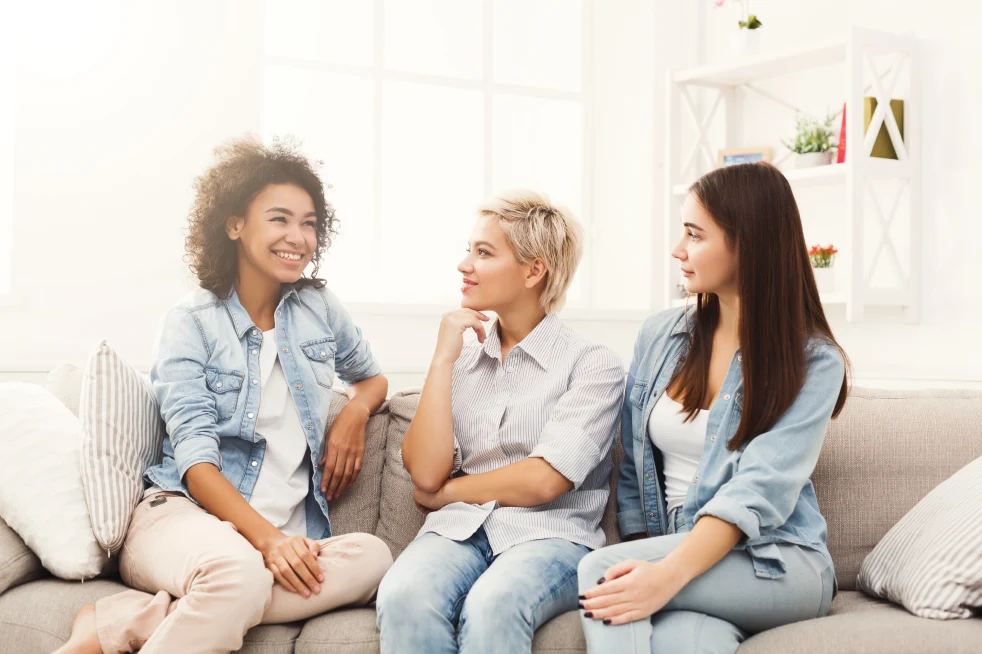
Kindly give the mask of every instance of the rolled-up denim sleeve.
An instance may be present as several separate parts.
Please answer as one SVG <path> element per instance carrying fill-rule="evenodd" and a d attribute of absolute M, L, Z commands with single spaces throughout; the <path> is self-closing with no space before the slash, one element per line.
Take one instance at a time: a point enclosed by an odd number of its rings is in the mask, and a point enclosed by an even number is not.
<path fill-rule="evenodd" d="M 641 495 L 634 456 L 634 427 L 630 393 L 635 383 L 639 354 L 640 335 L 639 334 L 627 379 L 625 392 L 620 415 L 620 437 L 624 453 L 618 472 L 617 487 L 617 522 L 622 538 L 639 533 L 647 533 L 647 526 L 642 508 Z"/>
<path fill-rule="evenodd" d="M 624 374 L 623 364 L 616 354 L 604 347 L 596 346 L 587 351 L 576 364 L 567 390 L 556 403 L 535 447 L 528 457 L 541 457 L 578 489 L 588 476 L 610 453 L 623 394 Z"/>
<path fill-rule="evenodd" d="M 735 525 L 751 540 L 759 538 L 761 530 L 778 527 L 786 522 L 796 506 L 802 489 L 814 471 L 844 377 L 845 365 L 839 350 L 833 345 L 823 343 L 809 349 L 806 362 L 807 370 L 805 382 L 794 402 L 767 432 L 760 434 L 747 444 L 740 458 L 736 472 L 696 514 L 695 522 L 707 514 Z"/>
<path fill-rule="evenodd" d="M 321 289 L 326 306 L 329 324 L 334 334 L 337 348 L 335 363 L 335 370 L 340 380 L 349 385 L 382 374 L 381 368 L 373 356 L 369 343 L 363 336 L 361 330 L 355 323 L 336 295 L 328 288 Z"/>
<path fill-rule="evenodd" d="M 208 358 L 208 352 L 200 325 L 191 313 L 182 309 L 172 309 L 165 318 L 156 345 L 150 372 L 152 388 L 160 409 L 174 453 L 175 462 L 181 479 L 192 466 L 201 463 L 210 463 L 221 469 L 222 465 L 217 427 L 218 414 L 213 394 L 207 389 L 205 368 Z"/>

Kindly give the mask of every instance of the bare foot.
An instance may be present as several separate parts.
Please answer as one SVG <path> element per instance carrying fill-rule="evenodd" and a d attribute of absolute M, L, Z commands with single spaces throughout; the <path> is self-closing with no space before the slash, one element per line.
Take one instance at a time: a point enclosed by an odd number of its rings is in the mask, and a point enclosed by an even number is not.
<path fill-rule="evenodd" d="M 67 643 L 53 653 L 55 654 L 103 654 L 97 632 L 95 618 L 95 606 L 90 604 L 83 607 L 78 614 L 72 626 L 72 633 Z"/>

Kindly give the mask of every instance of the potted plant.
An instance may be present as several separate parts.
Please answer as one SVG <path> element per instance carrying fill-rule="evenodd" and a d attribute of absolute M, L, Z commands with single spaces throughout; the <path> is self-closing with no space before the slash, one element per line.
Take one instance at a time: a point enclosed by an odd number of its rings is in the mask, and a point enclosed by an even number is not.
<path fill-rule="evenodd" d="M 832 293 L 834 289 L 834 279 L 832 267 L 835 261 L 835 257 L 838 251 L 833 244 L 824 247 L 820 245 L 814 245 L 810 248 L 808 253 L 815 279 L 820 295 Z"/>
<path fill-rule="evenodd" d="M 751 12 L 749 5 L 749 0 L 714 0 L 714 7 L 718 9 L 730 4 L 739 6 L 740 17 L 737 23 L 739 29 L 732 33 L 732 46 L 735 54 L 743 56 L 757 54 L 760 48 L 760 32 L 758 31 L 762 24 L 757 15 Z"/>
<path fill-rule="evenodd" d="M 782 143 L 790 150 L 797 154 L 795 165 L 798 169 L 831 164 L 834 148 L 836 148 L 834 123 L 839 112 L 829 113 L 825 119 L 821 121 L 799 114 L 796 121 L 796 132 L 794 141 L 788 141 L 782 138 Z"/>

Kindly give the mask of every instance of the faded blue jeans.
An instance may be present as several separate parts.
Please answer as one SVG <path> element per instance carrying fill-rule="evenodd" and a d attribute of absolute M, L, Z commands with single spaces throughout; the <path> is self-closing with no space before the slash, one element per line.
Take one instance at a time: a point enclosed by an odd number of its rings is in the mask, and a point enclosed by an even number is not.
<path fill-rule="evenodd" d="M 512 654 L 531 652 L 533 632 L 553 617 L 577 608 L 577 565 L 590 549 L 563 539 L 543 539 L 515 545 L 495 557 L 482 526 L 471 538 L 460 542 L 428 532 L 416 538 L 398 558 L 381 582 L 377 599 L 377 623 L 381 633 L 381 654 L 411 653 L 441 654 L 494 652 Z"/>
<path fill-rule="evenodd" d="M 793 622 L 826 616 L 833 597 L 833 568 L 820 552 L 793 545 L 779 545 L 787 570 L 786 576 L 778 579 L 758 578 L 748 552 L 733 550 L 708 571 L 691 582 L 662 609 L 650 618 L 623 625 L 606 626 L 600 621 L 581 617 L 589 654 L 733 654 L 746 638 L 755 633 Z M 664 558 L 683 540 L 688 529 L 681 511 L 669 513 L 670 535 L 627 542 L 600 549 L 584 557 L 579 566 L 579 588 L 581 593 L 593 587 L 611 565 L 629 559 L 658 561 Z"/>

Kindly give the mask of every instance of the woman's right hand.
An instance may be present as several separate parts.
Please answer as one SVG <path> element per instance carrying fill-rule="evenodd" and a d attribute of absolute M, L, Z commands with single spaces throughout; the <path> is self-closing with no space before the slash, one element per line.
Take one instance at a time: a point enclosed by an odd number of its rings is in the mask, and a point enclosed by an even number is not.
<path fill-rule="evenodd" d="M 444 314 L 441 320 L 437 344 L 433 359 L 434 363 L 453 364 L 461 354 L 463 346 L 463 334 L 468 328 L 474 330 L 480 343 L 485 343 L 486 333 L 483 322 L 489 321 L 489 317 L 482 313 L 471 309 L 458 309 Z"/>
<path fill-rule="evenodd" d="M 287 536 L 281 533 L 279 537 L 270 538 L 261 550 L 266 567 L 272 572 L 276 582 L 288 590 L 309 597 L 311 593 L 320 594 L 320 585 L 325 579 L 317 559 L 320 549 L 318 543 L 312 539 L 298 536 Z"/>

